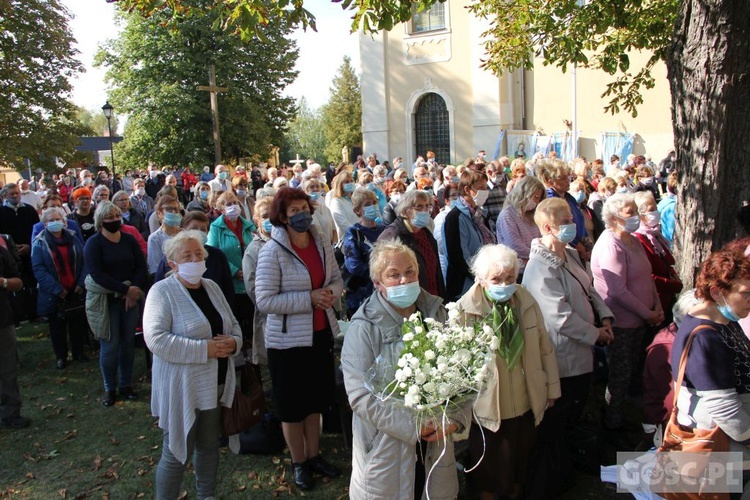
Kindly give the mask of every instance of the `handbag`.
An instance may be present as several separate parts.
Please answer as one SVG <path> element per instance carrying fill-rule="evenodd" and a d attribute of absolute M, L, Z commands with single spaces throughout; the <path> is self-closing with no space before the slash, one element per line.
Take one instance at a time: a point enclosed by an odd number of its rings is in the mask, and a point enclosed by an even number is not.
<path fill-rule="evenodd" d="M 681 355 L 676 383 L 673 408 L 666 426 L 662 443 L 659 448 L 661 465 L 666 468 L 667 462 L 671 461 L 670 468 L 674 467 L 675 472 L 694 481 L 700 481 L 710 460 L 710 452 L 725 452 L 729 450 L 729 438 L 719 426 L 709 429 L 689 428 L 677 423 L 677 403 L 685 373 L 687 358 L 692 342 L 698 331 L 712 327 L 705 325 L 701 325 L 693 330 L 688 338 Z M 661 497 L 672 500 L 698 499 L 729 500 L 729 493 L 709 493 L 674 491 L 667 493 L 658 493 Z M 696 466 L 695 456 L 691 457 L 688 467 L 682 467 L 678 458 L 669 457 L 669 452 L 681 452 L 704 453 L 704 459 Z"/>
<path fill-rule="evenodd" d="M 265 408 L 265 399 L 262 384 L 256 375 L 253 367 L 247 364 L 241 368 L 242 374 L 241 378 L 247 383 L 247 394 L 241 391 L 239 387 L 236 387 L 233 401 L 231 407 L 226 407 L 222 406 L 222 427 L 223 435 L 228 436 L 237 434 L 250 428 L 262 421 Z"/>

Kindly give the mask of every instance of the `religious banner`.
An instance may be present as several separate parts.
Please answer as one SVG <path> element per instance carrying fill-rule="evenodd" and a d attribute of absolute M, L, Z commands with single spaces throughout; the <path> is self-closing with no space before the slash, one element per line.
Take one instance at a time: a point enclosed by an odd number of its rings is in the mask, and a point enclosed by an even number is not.
<path fill-rule="evenodd" d="M 518 158 L 523 158 L 530 159 L 536 148 L 537 133 L 532 130 L 511 130 L 506 133 L 507 139 L 507 154 L 511 159 Z"/>

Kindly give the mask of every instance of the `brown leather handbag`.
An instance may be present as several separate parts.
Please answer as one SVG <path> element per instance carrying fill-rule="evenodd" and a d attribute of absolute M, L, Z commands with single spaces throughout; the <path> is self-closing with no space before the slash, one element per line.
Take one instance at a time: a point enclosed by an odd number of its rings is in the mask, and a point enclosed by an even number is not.
<path fill-rule="evenodd" d="M 666 426 L 662 444 L 658 451 L 662 453 L 666 452 L 682 452 L 701 453 L 705 454 L 699 466 L 695 466 L 695 456 L 691 457 L 689 467 L 680 467 L 680 463 L 677 453 L 673 458 L 666 453 L 660 459 L 665 462 L 669 460 L 681 476 L 700 482 L 709 463 L 711 452 L 724 452 L 729 451 L 729 438 L 719 426 L 709 429 L 688 428 L 677 422 L 677 408 L 678 396 L 683 382 L 688 354 L 693 340 L 700 330 L 711 328 L 707 325 L 701 325 L 693 330 L 688 338 L 681 355 L 674 396 L 674 405 L 668 422 Z M 676 491 L 667 493 L 658 493 L 661 497 L 672 500 L 691 500 L 695 499 L 706 500 L 729 500 L 730 493 L 707 493 Z"/>
<path fill-rule="evenodd" d="M 246 388 L 247 394 L 241 391 L 239 387 L 236 387 L 233 402 L 231 407 L 222 407 L 222 427 L 223 435 L 228 436 L 240 433 L 261 422 L 265 408 L 265 400 L 263 388 L 259 379 L 258 379 L 252 366 L 247 363 L 241 369 L 242 386 Z"/>

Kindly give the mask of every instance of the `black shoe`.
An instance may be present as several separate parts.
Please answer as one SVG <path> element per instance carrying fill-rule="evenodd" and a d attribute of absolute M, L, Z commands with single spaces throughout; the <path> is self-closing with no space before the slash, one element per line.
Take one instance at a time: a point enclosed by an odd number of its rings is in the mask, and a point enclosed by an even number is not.
<path fill-rule="evenodd" d="M 292 468 L 295 485 L 302 490 L 306 491 L 312 489 L 314 486 L 312 475 L 310 470 L 306 463 L 301 464 L 297 463 L 292 463 Z"/>
<path fill-rule="evenodd" d="M 329 463 L 319 455 L 315 456 L 315 457 L 308 459 L 306 463 L 311 471 L 326 477 L 331 478 L 335 478 L 339 477 L 341 473 L 339 469 L 335 466 Z"/>
<path fill-rule="evenodd" d="M 91 360 L 84 354 L 82 353 L 80 354 L 74 354 L 73 356 L 73 360 L 77 362 L 87 362 Z"/>
<path fill-rule="evenodd" d="M 31 420 L 27 418 L 20 415 L 15 415 L 17 416 L 2 418 L 2 425 L 8 427 L 18 429 L 25 428 L 29 426 L 31 422 Z"/>
<path fill-rule="evenodd" d="M 63 369 L 67 366 L 67 362 L 65 359 L 59 358 L 61 359 L 57 359 L 56 364 L 56 368 L 59 370 Z"/>
<path fill-rule="evenodd" d="M 116 400 L 116 392 L 114 391 L 106 391 L 102 401 L 103 406 L 108 407 L 109 407 L 115 404 Z"/>
<path fill-rule="evenodd" d="M 135 393 L 131 387 L 122 387 L 119 391 L 119 395 L 125 399 L 128 400 L 133 401 L 139 399 L 139 397 L 137 393 Z"/>

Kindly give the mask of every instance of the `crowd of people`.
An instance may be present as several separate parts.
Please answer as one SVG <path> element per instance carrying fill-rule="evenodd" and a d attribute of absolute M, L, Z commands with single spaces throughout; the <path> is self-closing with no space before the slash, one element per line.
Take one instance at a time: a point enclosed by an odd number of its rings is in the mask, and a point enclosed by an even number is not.
<path fill-rule="evenodd" d="M 695 341 L 685 377 L 689 384 L 677 403 L 681 422 L 699 427 L 719 425 L 741 447 L 750 433 L 748 373 L 731 369 L 750 361 L 750 343 L 737 322 L 750 312 L 750 241 L 741 240 L 712 255 L 702 268 L 696 291 L 683 292 L 671 252 L 678 184 L 672 154 L 658 167 L 642 156 L 591 162 L 578 158 L 569 163 L 552 155 L 487 161 L 483 153 L 458 165 L 440 165 L 430 153 L 409 165 L 401 157 L 380 163 L 375 155 L 324 168 L 312 161 L 289 168 L 230 167 L 126 170 L 123 177 L 84 169 L 55 177 L 6 184 L 0 193 L 0 306 L 5 311 L 0 336 L 5 426 L 25 427 L 17 381 L 14 325 L 22 319 L 48 322 L 56 370 L 89 359 L 90 335 L 96 340 L 103 385 L 103 406 L 140 398 L 133 381 L 134 338 L 141 333 L 153 357 L 151 407 L 165 436 L 156 478 L 156 498 L 178 498 L 186 462 L 192 457 L 200 499 L 214 496 L 219 455 L 220 406 L 231 406 L 235 388 L 235 360 L 247 353 L 253 365 L 267 367 L 273 403 L 291 456 L 293 481 L 303 491 L 315 487 L 314 475 L 335 478 L 342 473 L 318 451 L 321 417 L 335 400 L 334 340 L 339 334 L 339 320 L 350 320 L 339 358 L 353 417 L 352 497 L 453 498 L 459 492 L 452 441 L 468 437 L 467 484 L 478 498 L 555 498 L 571 476 L 565 433 L 580 419 L 591 391 L 595 351 L 605 352 L 609 372 L 602 418 L 603 431 L 621 437 L 635 386 L 643 396 L 643 427 L 647 437 L 660 431 L 671 412 L 671 361 L 696 325 L 711 327 Z M 470 324 L 494 313 L 508 319 L 501 333 L 508 348 L 496 356 L 490 384 L 473 406 L 473 422 L 453 421 L 418 427 L 410 411 L 381 403 L 367 388 L 365 374 L 381 351 L 400 342 L 402 321 L 418 310 L 425 318 L 444 320 L 449 302 L 456 302 L 463 322 Z"/>

